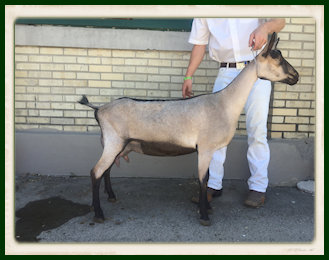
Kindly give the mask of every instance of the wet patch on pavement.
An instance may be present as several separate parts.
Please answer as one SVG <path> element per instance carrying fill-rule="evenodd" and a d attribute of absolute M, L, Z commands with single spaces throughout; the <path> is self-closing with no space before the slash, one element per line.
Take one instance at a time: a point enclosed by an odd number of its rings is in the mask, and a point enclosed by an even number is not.
<path fill-rule="evenodd" d="M 34 201 L 27 203 L 26 206 L 16 211 L 16 217 L 19 218 L 16 222 L 15 231 L 15 236 L 18 242 L 34 242 L 38 241 L 37 237 L 41 232 L 59 227 L 71 219 L 75 217 L 82 216 L 90 212 L 90 206 L 88 205 L 75 203 L 69 200 L 64 199 L 60 197 L 53 197 L 45 199 Z"/>

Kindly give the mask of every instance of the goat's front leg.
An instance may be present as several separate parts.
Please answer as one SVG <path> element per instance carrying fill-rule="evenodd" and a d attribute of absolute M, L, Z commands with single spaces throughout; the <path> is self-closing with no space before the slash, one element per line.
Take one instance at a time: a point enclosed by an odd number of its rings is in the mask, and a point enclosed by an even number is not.
<path fill-rule="evenodd" d="M 107 192 L 108 196 L 108 201 L 111 202 L 116 202 L 116 197 L 113 191 L 110 178 L 110 172 L 112 167 L 110 167 L 105 171 L 104 175 L 105 191 Z"/>
<path fill-rule="evenodd" d="M 210 224 L 210 220 L 208 216 L 208 210 L 211 209 L 210 205 L 207 198 L 207 186 L 209 174 L 208 169 L 212 157 L 212 153 L 208 151 L 202 152 L 201 153 L 198 149 L 198 165 L 199 177 L 200 191 L 199 196 L 200 218 L 200 223 L 205 226 L 209 226 Z"/>

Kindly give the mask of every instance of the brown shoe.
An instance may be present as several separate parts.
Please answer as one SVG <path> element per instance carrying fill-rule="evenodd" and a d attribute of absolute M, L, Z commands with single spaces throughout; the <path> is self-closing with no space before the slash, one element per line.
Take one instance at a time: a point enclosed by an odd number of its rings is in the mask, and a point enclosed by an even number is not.
<path fill-rule="evenodd" d="M 246 206 L 254 208 L 258 208 L 264 205 L 265 199 L 265 193 L 261 192 L 253 191 L 255 190 L 250 190 L 250 191 L 247 198 L 244 203 Z"/>
<path fill-rule="evenodd" d="M 214 197 L 218 197 L 222 195 L 222 189 L 220 190 L 216 190 L 208 187 L 207 190 L 207 196 L 208 202 L 211 202 Z M 199 196 L 197 195 L 198 196 L 193 196 L 191 200 L 194 203 L 198 204 L 199 202 Z"/>

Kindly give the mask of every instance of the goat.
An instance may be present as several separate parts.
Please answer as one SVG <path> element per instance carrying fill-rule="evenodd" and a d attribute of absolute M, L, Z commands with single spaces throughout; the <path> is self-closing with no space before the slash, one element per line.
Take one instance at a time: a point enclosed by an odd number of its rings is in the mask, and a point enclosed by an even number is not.
<path fill-rule="evenodd" d="M 245 104 L 252 87 L 258 78 L 282 82 L 292 85 L 297 83 L 299 76 L 297 72 L 282 56 L 281 52 L 276 48 L 279 38 L 274 48 L 275 38 L 275 33 L 273 33 L 271 39 L 264 48 L 240 73 L 227 87 L 219 92 L 197 96 L 189 99 L 167 100 L 140 100 L 126 97 L 118 99 L 99 107 L 90 104 L 85 96 L 78 103 L 91 107 L 95 110 L 95 117 L 101 129 L 103 150 L 101 157 L 90 173 L 92 182 L 92 204 L 95 213 L 94 222 L 103 222 L 104 218 L 99 199 L 99 189 L 101 178 L 104 174 L 105 186 L 110 202 L 115 200 L 109 176 L 112 165 L 121 156 L 127 159 L 127 154 L 131 151 L 149 155 L 166 156 L 174 156 L 186 154 L 198 151 L 198 176 L 200 187 L 199 203 L 200 221 L 201 225 L 210 225 L 207 209 L 211 209 L 206 195 L 207 189 L 208 169 L 213 153 L 217 150 L 228 145 L 234 135 L 239 116 Z"/>

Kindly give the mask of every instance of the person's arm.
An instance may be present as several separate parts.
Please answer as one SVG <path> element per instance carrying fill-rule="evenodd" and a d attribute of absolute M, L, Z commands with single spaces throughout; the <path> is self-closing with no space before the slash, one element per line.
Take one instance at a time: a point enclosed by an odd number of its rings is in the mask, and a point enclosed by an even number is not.
<path fill-rule="evenodd" d="M 249 47 L 253 47 L 252 50 L 257 50 L 261 49 L 263 45 L 267 43 L 268 34 L 270 34 L 274 32 L 278 33 L 279 32 L 284 28 L 285 24 L 285 19 L 281 19 L 277 18 L 278 19 L 271 19 L 268 21 L 262 24 L 251 33 L 249 40 Z"/>
<path fill-rule="evenodd" d="M 192 77 L 198 67 L 202 61 L 205 53 L 206 47 L 206 45 L 194 45 L 191 53 L 189 65 L 186 72 L 185 77 Z M 182 87 L 182 92 L 183 98 L 190 97 L 193 95 L 192 92 L 192 79 L 186 79 L 183 84 Z"/>

